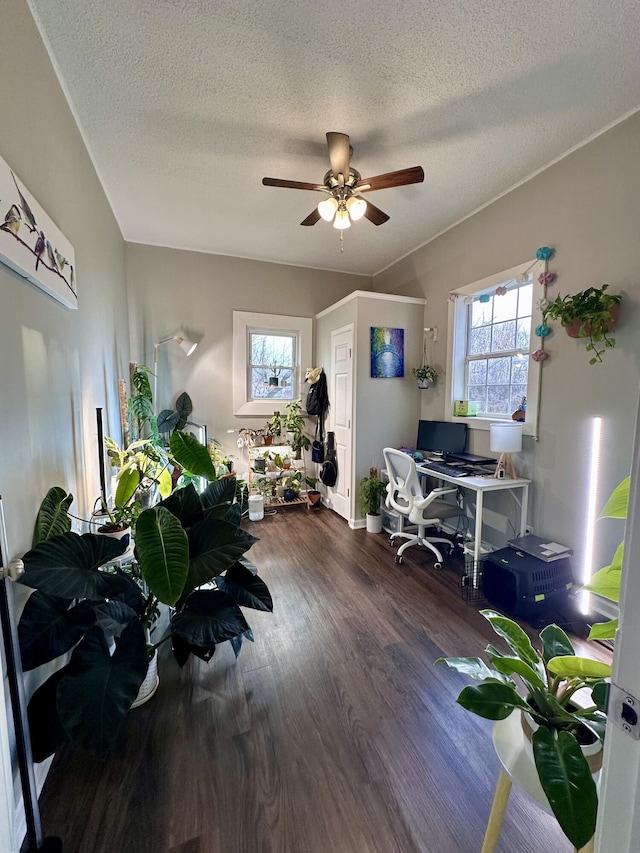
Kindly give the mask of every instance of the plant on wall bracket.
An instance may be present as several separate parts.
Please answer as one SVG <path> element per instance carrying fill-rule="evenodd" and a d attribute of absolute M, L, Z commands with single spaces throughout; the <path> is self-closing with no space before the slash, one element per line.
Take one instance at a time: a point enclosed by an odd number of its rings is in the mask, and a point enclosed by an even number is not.
<path fill-rule="evenodd" d="M 589 364 L 602 363 L 602 356 L 607 348 L 615 347 L 615 338 L 609 334 L 615 327 L 619 313 L 619 306 L 622 298 L 620 294 L 610 294 L 605 292 L 608 288 L 608 283 L 599 288 L 591 287 L 573 295 L 559 296 L 542 310 L 545 327 L 548 319 L 560 321 L 570 337 L 588 338 L 587 352 L 592 353 Z"/>

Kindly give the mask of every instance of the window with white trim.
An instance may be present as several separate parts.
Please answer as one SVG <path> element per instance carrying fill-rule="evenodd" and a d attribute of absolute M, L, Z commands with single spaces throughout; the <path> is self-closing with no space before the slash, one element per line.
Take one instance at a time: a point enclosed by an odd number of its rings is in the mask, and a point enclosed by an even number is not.
<path fill-rule="evenodd" d="M 526 404 L 525 434 L 536 434 L 539 379 L 539 365 L 531 360 L 531 351 L 536 348 L 534 330 L 542 318 L 537 304 L 532 272 L 523 277 L 528 263 L 519 266 L 455 290 L 449 305 L 448 351 L 447 372 L 450 380 L 447 384 L 447 417 L 466 422 L 470 428 L 488 429 L 489 422 L 502 419 L 509 420 L 519 407 Z M 460 418 L 452 416 L 454 400 L 468 400 L 478 403 L 478 414 L 474 417 Z"/>
<path fill-rule="evenodd" d="M 312 366 L 312 319 L 254 312 L 233 311 L 233 390 L 234 414 L 252 416 L 273 415 L 277 402 L 301 399 L 306 390 L 303 384 L 305 369 Z"/>

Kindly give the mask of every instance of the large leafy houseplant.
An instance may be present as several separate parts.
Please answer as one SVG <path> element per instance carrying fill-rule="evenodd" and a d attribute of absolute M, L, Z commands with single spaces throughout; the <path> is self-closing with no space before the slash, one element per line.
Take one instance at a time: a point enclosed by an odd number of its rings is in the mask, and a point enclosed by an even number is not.
<path fill-rule="evenodd" d="M 136 524 L 136 559 L 134 568 L 104 565 L 122 554 L 126 546 L 117 540 L 92 534 L 78 535 L 69 531 L 65 517 L 70 497 L 60 488 L 46 496 L 46 518 L 38 520 L 37 544 L 24 556 L 25 572 L 20 581 L 36 590 L 26 602 L 18 627 L 24 670 L 29 670 L 70 652 L 70 660 L 43 683 L 29 702 L 29 715 L 35 759 L 43 760 L 68 739 L 100 758 L 108 754 L 146 674 L 149 653 L 147 628 L 154 622 L 160 602 L 172 606 L 173 614 L 167 635 L 151 646 L 151 650 L 170 638 L 178 664 L 183 665 L 192 654 L 208 662 L 221 642 L 230 641 L 237 657 L 244 638 L 254 639 L 240 606 L 272 611 L 271 595 L 252 564 L 244 555 L 256 539 L 239 528 L 242 511 L 233 477 L 213 482 L 199 496 L 192 484 L 179 490 L 158 505 L 141 513 Z"/>
<path fill-rule="evenodd" d="M 362 516 L 369 515 L 379 515 L 381 503 L 386 494 L 386 485 L 379 480 L 377 467 L 370 467 L 369 476 L 361 479 L 359 486 L 359 497 Z"/>
<path fill-rule="evenodd" d="M 573 336 L 590 339 L 586 349 L 593 354 L 589 363 L 602 362 L 602 356 L 607 348 L 614 348 L 616 339 L 609 334 L 615 324 L 615 317 L 611 313 L 617 311 L 622 298 L 620 294 L 615 295 L 607 293 L 608 283 L 599 288 L 591 287 L 576 294 L 563 296 L 558 295 L 543 311 L 543 318 L 546 325 L 548 319 L 559 320 L 564 327 L 575 330 Z"/>
<path fill-rule="evenodd" d="M 489 666 L 479 657 L 448 657 L 437 660 L 482 683 L 462 689 L 457 700 L 462 707 L 482 717 L 493 720 L 503 720 L 515 710 L 527 712 L 538 727 L 532 734 L 533 757 L 542 788 L 563 831 L 576 848 L 582 848 L 594 834 L 597 811 L 597 792 L 590 767 L 581 749 L 582 736 L 603 739 L 606 720 L 607 677 L 612 673 L 609 664 L 578 656 L 565 632 L 556 625 L 548 625 L 540 632 L 541 648 L 535 649 L 526 633 L 515 622 L 492 610 L 482 610 L 482 615 L 488 620 L 496 634 L 506 641 L 509 651 L 506 655 L 491 644 L 486 649 Z M 591 692 L 592 704 L 584 709 L 571 703 L 575 693 L 585 687 Z M 518 683 L 524 687 L 524 696 L 518 690 Z"/>

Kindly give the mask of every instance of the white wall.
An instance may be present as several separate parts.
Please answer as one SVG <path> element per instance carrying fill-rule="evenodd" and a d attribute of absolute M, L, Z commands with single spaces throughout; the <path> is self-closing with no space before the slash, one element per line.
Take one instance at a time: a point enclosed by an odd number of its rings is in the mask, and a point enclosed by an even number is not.
<path fill-rule="evenodd" d="M 0 471 L 0 493 L 3 498 L 10 556 L 19 556 L 30 547 L 36 511 L 48 488 L 57 484 L 75 494 L 74 511 L 85 518 L 98 494 L 98 479 L 95 408 L 103 407 L 106 427 L 118 424 L 117 379 L 125 375 L 129 358 L 123 240 L 25 2 L 14 0 L 0 4 L 0 153 L 75 247 L 79 309 L 69 312 L 0 263 L 0 438 L 3 450 Z M 8 205 L 0 198 L 0 217 L 3 221 Z"/>
<path fill-rule="evenodd" d="M 609 282 L 611 291 L 623 294 L 621 318 L 616 334 L 616 349 L 606 353 L 603 364 L 589 365 L 584 342 L 569 339 L 557 323 L 545 346 L 551 357 L 542 367 L 540 441 L 525 437 L 525 452 L 517 458 L 521 471 L 534 480 L 531 518 L 537 531 L 575 548 L 574 565 L 579 568 L 583 559 L 587 479 L 590 461 L 590 421 L 595 415 L 603 418 L 598 507 L 630 468 L 640 366 L 640 338 L 638 331 L 640 284 L 640 254 L 638 250 L 638 223 L 640 219 L 640 114 L 635 115 L 375 277 L 375 290 L 427 297 L 426 325 L 438 325 L 440 333 L 436 359 L 441 365 L 446 361 L 447 295 L 450 290 L 529 260 L 542 245 L 555 246 L 556 254 L 549 267 L 559 276 L 548 292 L 551 298 Z M 595 566 L 608 564 L 618 532 L 606 520 L 597 524 Z M 439 419 L 444 416 L 444 383 L 440 383 L 435 393 L 424 397 L 423 417 Z M 480 453 L 489 451 L 487 433 L 475 433 L 470 448 Z"/>

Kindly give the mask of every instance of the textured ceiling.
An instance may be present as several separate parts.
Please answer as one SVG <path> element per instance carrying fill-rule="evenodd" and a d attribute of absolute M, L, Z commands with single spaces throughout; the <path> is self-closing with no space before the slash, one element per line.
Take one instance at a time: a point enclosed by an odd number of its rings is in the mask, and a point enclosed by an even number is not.
<path fill-rule="evenodd" d="M 364 274 L 376 273 L 640 104 L 640 3 L 636 0 L 535 0 L 400 0 L 325 0 L 316 4 L 298 0 L 63 0 L 28 0 L 126 240 Z M 354 151 L 351 164 L 365 177 L 415 165 L 425 168 L 425 183 L 371 193 L 370 200 L 390 215 L 390 221 L 378 227 L 363 219 L 345 232 L 342 255 L 337 231 L 323 221 L 308 229 L 299 225 L 321 198 L 318 193 L 261 186 L 263 175 L 320 183 L 329 166 L 324 135 L 328 130 L 349 133 Z"/>

